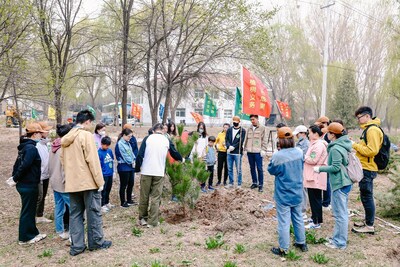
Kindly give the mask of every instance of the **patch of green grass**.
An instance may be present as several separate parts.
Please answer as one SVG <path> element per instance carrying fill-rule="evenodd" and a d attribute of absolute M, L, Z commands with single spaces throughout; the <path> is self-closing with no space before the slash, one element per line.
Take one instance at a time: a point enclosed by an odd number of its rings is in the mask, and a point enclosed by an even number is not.
<path fill-rule="evenodd" d="M 328 263 L 330 259 L 327 257 L 326 257 L 324 253 L 321 253 L 319 252 L 315 254 L 310 256 L 311 259 L 316 263 L 320 264 L 324 264 Z"/>
<path fill-rule="evenodd" d="M 199 242 L 195 242 L 194 245 L 197 246 L 201 246 L 203 245 Z"/>
<path fill-rule="evenodd" d="M 156 260 L 155 261 L 151 263 L 151 267 L 168 267 L 168 266 L 161 263 L 160 261 Z"/>
<path fill-rule="evenodd" d="M 366 259 L 366 258 L 363 252 L 359 251 L 360 252 L 356 252 L 352 253 L 352 254 L 354 258 L 355 259 L 362 260 Z"/>
<path fill-rule="evenodd" d="M 301 257 L 301 256 L 297 254 L 295 250 L 289 250 L 285 257 L 287 259 L 291 261 L 296 261 L 302 258 Z"/>
<path fill-rule="evenodd" d="M 160 233 L 162 234 L 166 234 L 167 232 L 168 231 L 163 228 L 160 228 Z"/>
<path fill-rule="evenodd" d="M 183 242 L 178 242 L 177 245 L 176 245 L 179 250 L 183 248 Z"/>
<path fill-rule="evenodd" d="M 236 262 L 228 261 L 226 263 L 225 261 L 224 267 L 237 267 L 237 263 Z"/>
<path fill-rule="evenodd" d="M 164 223 L 165 221 L 166 220 L 162 217 L 160 217 L 159 220 L 160 224 Z"/>
<path fill-rule="evenodd" d="M 183 233 L 179 231 L 179 233 L 178 231 L 175 235 L 178 237 L 183 237 Z"/>
<path fill-rule="evenodd" d="M 150 247 L 149 252 L 153 254 L 155 253 L 159 253 L 160 252 L 160 248 L 156 247 L 155 248 L 151 248 Z"/>
<path fill-rule="evenodd" d="M 365 239 L 366 238 L 366 234 L 364 233 L 362 233 L 358 235 L 361 239 Z"/>
<path fill-rule="evenodd" d="M 43 254 L 38 255 L 39 258 L 50 257 L 54 256 L 53 255 L 53 250 L 51 249 L 46 249 L 41 253 Z"/>
<path fill-rule="evenodd" d="M 294 235 L 294 228 L 292 224 L 290 226 L 290 233 L 293 237 Z"/>
<path fill-rule="evenodd" d="M 316 233 L 314 230 L 306 230 L 305 235 L 306 233 L 306 243 L 309 244 L 321 244 L 326 242 L 328 241 L 324 238 L 317 238 Z"/>
<path fill-rule="evenodd" d="M 182 265 L 184 266 L 188 266 L 192 265 L 193 262 L 189 260 L 182 260 Z"/>
<path fill-rule="evenodd" d="M 223 240 L 223 234 L 221 233 L 217 233 L 215 237 L 208 237 L 206 240 L 206 248 L 210 250 L 211 249 L 216 249 L 221 247 L 225 242 Z"/>
<path fill-rule="evenodd" d="M 132 234 L 137 237 L 141 237 L 143 233 L 143 229 L 142 231 L 141 229 L 134 226 L 132 229 Z"/>
<path fill-rule="evenodd" d="M 236 244 L 234 251 L 234 253 L 239 254 L 244 254 L 242 253 L 246 252 L 246 248 L 243 244 L 237 243 L 239 244 Z"/>
<path fill-rule="evenodd" d="M 132 264 L 131 267 L 140 267 L 140 265 L 136 262 Z"/>
<path fill-rule="evenodd" d="M 62 264 L 66 263 L 67 259 L 67 257 L 65 256 L 63 257 L 58 260 L 58 264 Z"/>

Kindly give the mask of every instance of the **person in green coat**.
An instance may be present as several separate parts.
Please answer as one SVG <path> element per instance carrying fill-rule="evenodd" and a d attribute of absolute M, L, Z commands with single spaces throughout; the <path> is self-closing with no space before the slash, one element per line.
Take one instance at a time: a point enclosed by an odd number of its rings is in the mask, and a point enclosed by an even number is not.
<path fill-rule="evenodd" d="M 348 166 L 348 152 L 350 152 L 352 148 L 352 144 L 348 137 L 345 133 L 344 128 L 340 123 L 335 122 L 328 125 L 328 137 L 331 142 L 328 146 L 328 166 L 314 167 L 314 171 L 318 173 L 321 172 L 325 172 L 329 173 L 331 189 L 332 191 L 332 209 L 335 222 L 333 237 L 329 239 L 325 246 L 336 249 L 345 249 L 347 245 L 348 233 L 348 201 L 349 193 L 352 188 L 352 182 L 345 170 L 344 166 Z"/>

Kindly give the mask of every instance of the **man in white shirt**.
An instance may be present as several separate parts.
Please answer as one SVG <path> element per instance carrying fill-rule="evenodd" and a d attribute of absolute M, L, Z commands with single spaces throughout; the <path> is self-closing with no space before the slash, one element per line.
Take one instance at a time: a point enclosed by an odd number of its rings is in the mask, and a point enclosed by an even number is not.
<path fill-rule="evenodd" d="M 141 172 L 140 187 L 139 214 L 139 221 L 142 226 L 154 227 L 159 224 L 159 209 L 164 181 L 167 154 L 169 150 L 172 157 L 176 160 L 184 162 L 184 160 L 181 155 L 177 152 L 173 144 L 163 133 L 163 125 L 160 123 L 156 123 L 153 128 L 153 134 L 145 138 L 142 143 L 136 160 L 135 168 L 136 172 Z"/>

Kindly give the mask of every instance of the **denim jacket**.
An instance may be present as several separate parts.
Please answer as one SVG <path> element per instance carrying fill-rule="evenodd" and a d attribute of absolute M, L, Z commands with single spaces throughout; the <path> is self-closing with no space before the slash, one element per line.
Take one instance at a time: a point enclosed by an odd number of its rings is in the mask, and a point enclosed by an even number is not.
<path fill-rule="evenodd" d="M 302 203 L 303 193 L 303 166 L 304 158 L 302 150 L 298 148 L 289 148 L 283 149 L 274 153 L 268 166 L 268 171 L 270 174 L 275 176 L 275 184 L 274 197 L 276 202 L 285 206 L 296 206 Z"/>

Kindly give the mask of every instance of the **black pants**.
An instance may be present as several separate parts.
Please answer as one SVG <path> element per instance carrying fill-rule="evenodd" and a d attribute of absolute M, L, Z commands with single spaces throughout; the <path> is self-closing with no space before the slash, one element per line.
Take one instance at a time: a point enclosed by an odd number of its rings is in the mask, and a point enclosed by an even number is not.
<path fill-rule="evenodd" d="M 218 176 L 218 182 L 220 185 L 222 178 L 222 172 L 224 168 L 224 178 L 223 182 L 225 186 L 227 183 L 228 174 L 227 163 L 227 152 L 218 152 L 217 160 L 218 160 L 217 174 Z"/>
<path fill-rule="evenodd" d="M 63 218 L 64 228 L 65 231 L 69 231 L 69 221 L 70 217 L 69 213 L 70 209 L 69 209 L 68 205 L 65 205 L 65 210 Z"/>
<path fill-rule="evenodd" d="M 38 192 L 39 190 L 37 185 L 32 186 L 28 185 L 28 186 L 17 184 L 16 189 L 20 195 L 22 204 L 20 216 L 19 221 L 19 240 L 24 242 L 28 241 L 32 239 L 39 234 L 39 232 L 36 226 L 35 215 L 36 208 L 38 199 Z"/>
<path fill-rule="evenodd" d="M 365 170 L 363 170 L 364 178 L 359 182 L 360 196 L 365 212 L 365 219 L 366 225 L 370 226 L 374 226 L 375 214 L 375 206 L 373 194 L 373 181 L 376 177 L 377 176 L 377 172 Z"/>
<path fill-rule="evenodd" d="M 323 222 L 322 202 L 322 191 L 321 189 L 307 188 L 308 195 L 312 214 L 311 218 L 312 218 L 314 224 L 324 223 Z"/>
<path fill-rule="evenodd" d="M 120 187 L 119 192 L 121 205 L 122 205 L 126 202 L 131 203 L 132 201 L 132 193 L 134 185 L 134 171 L 128 171 L 126 172 L 119 172 L 120 182 Z"/>
<path fill-rule="evenodd" d="M 103 176 L 105 181 L 104 188 L 101 194 L 102 195 L 102 199 L 101 204 L 103 206 L 109 203 L 109 197 L 111 190 L 112 186 L 113 178 L 112 176 Z"/>
<path fill-rule="evenodd" d="M 211 186 L 212 186 L 213 182 L 214 166 L 214 165 L 210 166 L 207 166 L 207 170 L 210 174 L 208 181 L 208 185 Z M 204 187 L 206 183 L 202 183 L 201 186 Z"/>
<path fill-rule="evenodd" d="M 38 188 L 39 191 L 37 204 L 36 211 L 36 216 L 38 217 L 42 217 L 44 214 L 45 196 L 46 197 L 48 189 L 49 183 L 49 179 L 45 179 L 47 180 L 42 180 Z"/>

